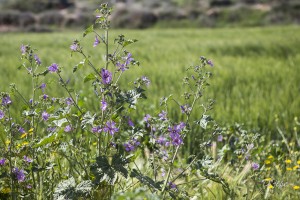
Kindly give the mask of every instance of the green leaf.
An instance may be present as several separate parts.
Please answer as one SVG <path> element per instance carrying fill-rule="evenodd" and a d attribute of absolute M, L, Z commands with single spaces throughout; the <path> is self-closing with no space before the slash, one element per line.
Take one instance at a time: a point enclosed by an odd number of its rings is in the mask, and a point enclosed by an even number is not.
<path fill-rule="evenodd" d="M 91 181 L 89 180 L 85 180 L 87 181 L 83 181 L 76 186 L 75 191 L 76 195 L 81 196 L 88 196 L 91 191 L 92 191 L 93 187 L 93 185 Z"/>
<path fill-rule="evenodd" d="M 104 181 L 112 185 L 114 184 L 117 178 L 117 177 L 113 169 L 110 165 L 106 156 L 100 156 L 96 158 L 96 163 L 92 164 L 90 168 L 92 173 L 95 177 L 94 183 L 98 185 L 99 184 Z"/>
<path fill-rule="evenodd" d="M 75 190 L 76 182 L 75 184 L 75 179 L 72 177 L 67 180 L 60 182 L 56 188 L 55 189 L 53 196 L 54 200 L 67 200 L 76 198 Z"/>
<path fill-rule="evenodd" d="M 41 139 L 38 143 L 33 146 L 33 148 L 37 148 L 53 142 L 58 136 L 58 133 L 54 132 L 56 133 L 52 133 L 45 137 Z"/>
<path fill-rule="evenodd" d="M 53 122 L 56 126 L 61 127 L 62 125 L 63 124 L 67 122 L 68 120 L 66 118 L 62 118 L 64 119 L 54 120 Z"/>
<path fill-rule="evenodd" d="M 159 190 L 161 190 L 161 185 L 163 182 L 164 181 L 159 182 L 155 182 L 154 180 L 147 176 L 145 176 L 141 174 L 135 169 L 133 169 L 130 175 L 130 177 L 132 177 L 136 178 L 142 183 L 152 188 Z"/>
<path fill-rule="evenodd" d="M 96 79 L 96 76 L 92 73 L 84 77 L 84 83 L 85 83 L 92 80 Z"/>
<path fill-rule="evenodd" d="M 123 47 L 125 47 L 138 41 L 139 40 L 133 39 L 129 39 L 123 42 Z"/>
<path fill-rule="evenodd" d="M 73 71 L 74 74 L 77 70 L 79 70 L 84 67 L 84 66 L 86 63 L 87 59 L 85 59 L 78 64 L 79 65 L 74 66 Z"/>
<path fill-rule="evenodd" d="M 201 120 L 200 121 L 196 121 L 196 124 L 199 124 L 202 128 L 206 129 L 208 122 L 212 121 L 212 118 L 208 115 L 203 115 Z"/>
<path fill-rule="evenodd" d="M 127 178 L 128 174 L 128 170 L 123 166 L 125 166 L 130 162 L 127 159 L 118 154 L 115 154 L 113 157 L 112 162 L 112 166 L 114 170 L 118 172 L 123 176 L 126 178 Z"/>
<path fill-rule="evenodd" d="M 94 26 L 92 25 L 90 26 L 84 31 L 83 36 L 84 37 L 90 33 L 92 33 L 94 30 Z"/>
<path fill-rule="evenodd" d="M 87 126 L 85 125 L 89 125 L 87 124 L 93 125 L 93 123 L 95 119 L 95 117 L 96 115 L 91 116 L 90 112 L 88 110 L 88 112 L 84 114 L 86 115 L 84 115 L 81 123 L 81 127 L 84 128 Z"/>

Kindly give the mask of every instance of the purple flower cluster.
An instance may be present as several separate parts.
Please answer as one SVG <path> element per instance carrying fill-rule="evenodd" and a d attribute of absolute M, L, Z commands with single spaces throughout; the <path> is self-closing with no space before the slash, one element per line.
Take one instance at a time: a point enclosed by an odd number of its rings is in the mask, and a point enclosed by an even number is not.
<path fill-rule="evenodd" d="M 167 138 L 162 135 L 160 136 L 156 139 L 156 143 L 157 143 L 164 146 L 169 146 L 170 144 L 170 143 L 167 139 Z"/>
<path fill-rule="evenodd" d="M 112 73 L 107 70 L 103 68 L 101 69 L 101 73 L 102 83 L 105 84 L 110 84 L 112 80 Z"/>
<path fill-rule="evenodd" d="M 125 149 L 127 152 L 131 152 L 135 150 L 135 148 L 139 146 L 140 144 L 139 140 L 138 142 L 137 139 L 132 139 L 132 140 L 128 142 L 123 145 Z"/>
<path fill-rule="evenodd" d="M 72 105 L 73 103 L 73 102 L 72 98 L 69 97 L 65 99 L 65 103 L 68 105 Z"/>
<path fill-rule="evenodd" d="M 107 107 L 107 101 L 106 103 L 105 99 L 102 99 L 101 103 L 101 107 L 102 111 L 105 111 Z"/>
<path fill-rule="evenodd" d="M 17 179 L 19 183 L 20 182 L 23 182 L 24 181 L 26 176 L 25 175 L 24 170 L 21 169 L 20 171 L 16 166 L 14 169 L 13 167 L 13 173 Z"/>
<path fill-rule="evenodd" d="M 167 112 L 166 111 L 162 111 L 162 112 L 158 114 L 159 118 L 159 120 L 165 121 L 166 119 L 167 121 L 167 116 L 166 118 Z"/>
<path fill-rule="evenodd" d="M 72 126 L 71 125 L 67 125 L 64 129 L 65 132 L 71 132 L 72 130 Z"/>
<path fill-rule="evenodd" d="M 174 127 L 169 127 L 168 129 L 172 143 L 174 146 L 178 146 L 182 144 L 183 142 L 183 140 L 180 134 L 180 133 L 183 129 L 185 126 L 185 125 L 182 121 L 180 124 L 176 125 L 172 126 Z"/>
<path fill-rule="evenodd" d="M 34 57 L 35 62 L 36 60 L 37 65 L 41 65 L 41 61 L 39 57 L 35 54 Z"/>
<path fill-rule="evenodd" d="M 1 158 L 3 159 L 0 159 L 0 166 L 2 166 L 6 163 L 6 159 L 5 158 Z"/>
<path fill-rule="evenodd" d="M 92 127 L 92 132 L 95 133 L 101 133 L 102 131 L 102 130 L 101 126 L 96 126 Z"/>
<path fill-rule="evenodd" d="M 123 72 L 128 69 L 128 67 L 132 60 L 133 61 L 135 60 L 132 58 L 132 54 L 130 53 L 128 53 L 127 56 L 122 58 L 124 61 L 124 63 L 117 62 L 116 65 L 119 69 L 120 70 Z"/>
<path fill-rule="evenodd" d="M 24 159 L 25 162 L 30 163 L 34 161 L 28 157 L 24 155 L 23 159 Z"/>
<path fill-rule="evenodd" d="M 43 93 L 45 92 L 46 84 L 44 83 L 42 83 L 39 88 L 41 89 Z"/>
<path fill-rule="evenodd" d="M 47 121 L 50 115 L 45 111 L 43 111 L 42 115 L 42 119 L 45 121 Z"/>
<path fill-rule="evenodd" d="M 22 44 L 20 48 L 22 55 L 25 55 L 26 54 L 27 46 L 28 45 L 24 45 Z"/>
<path fill-rule="evenodd" d="M 181 112 L 186 114 L 190 114 L 190 113 L 192 109 L 189 105 L 190 104 L 184 104 L 186 105 L 181 105 L 180 108 L 181 108 Z"/>
<path fill-rule="evenodd" d="M 134 123 L 132 121 L 130 117 L 129 116 L 127 122 L 130 127 L 134 127 Z"/>
<path fill-rule="evenodd" d="M 120 130 L 116 127 L 116 123 L 113 121 L 108 121 L 103 129 L 103 131 L 112 135 L 113 135 Z"/>
<path fill-rule="evenodd" d="M 149 127 L 150 126 L 149 121 L 151 117 L 149 114 L 146 114 L 144 118 L 143 119 L 145 123 L 146 121 L 146 126 Z"/>
<path fill-rule="evenodd" d="M 3 119 L 5 115 L 3 111 L 1 109 L 0 111 L 0 119 Z"/>
<path fill-rule="evenodd" d="M 79 44 L 77 40 L 75 40 L 72 45 L 70 45 L 71 52 L 72 51 L 74 51 L 75 52 L 80 50 L 80 48 Z"/>
<path fill-rule="evenodd" d="M 54 63 L 48 67 L 48 69 L 49 71 L 55 73 L 53 72 L 58 72 L 58 68 L 59 68 L 58 64 Z"/>
<path fill-rule="evenodd" d="M 2 104 L 3 106 L 7 106 L 11 104 L 12 102 L 9 96 L 7 95 L 3 97 L 2 100 Z"/>
<path fill-rule="evenodd" d="M 252 169 L 255 170 L 259 170 L 260 165 L 257 163 L 252 163 Z"/>

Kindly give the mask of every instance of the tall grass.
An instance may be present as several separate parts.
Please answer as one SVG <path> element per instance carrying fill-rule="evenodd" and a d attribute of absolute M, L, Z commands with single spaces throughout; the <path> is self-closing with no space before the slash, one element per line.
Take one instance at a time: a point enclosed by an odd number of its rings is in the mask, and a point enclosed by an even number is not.
<path fill-rule="evenodd" d="M 275 114 L 279 117 L 283 127 L 288 130 L 293 128 L 292 124 L 293 118 L 300 115 L 300 66 L 300 28 L 296 26 L 290 26 L 282 27 L 277 27 L 241 29 L 237 28 L 227 29 L 204 29 L 126 30 L 127 37 L 140 40 L 132 50 L 130 46 L 126 49 L 133 54 L 134 58 L 140 61 L 142 67 L 134 70 L 135 76 L 129 73 L 122 81 L 124 86 L 137 75 L 146 75 L 150 77 L 152 84 L 149 91 L 151 98 L 152 105 L 144 105 L 144 110 L 153 112 L 153 108 L 157 108 L 160 97 L 182 89 L 181 80 L 185 69 L 193 64 L 190 60 L 196 61 L 202 54 L 212 59 L 215 65 L 213 70 L 214 76 L 207 98 L 216 98 L 215 108 L 211 115 L 221 124 L 232 124 L 236 122 L 243 123 L 250 128 L 260 129 L 271 138 L 278 135 L 274 126 Z M 29 91 L 26 86 L 30 80 L 23 79 L 22 74 L 14 70 L 20 65 L 19 54 L 19 48 L 21 44 L 29 44 L 38 49 L 38 53 L 45 67 L 54 62 L 66 68 L 73 68 L 81 59 L 77 57 L 70 58 L 69 46 L 72 42 L 71 38 L 78 38 L 81 33 L 73 32 L 64 32 L 62 33 L 45 33 L 41 34 L 29 33 L 6 33 L 0 35 L 0 78 L 1 82 L 0 89 L 4 90 L 12 82 L 16 83 L 22 91 Z M 79 84 L 71 73 L 65 75 L 75 87 Z M 91 50 L 94 37 L 83 44 Z M 99 57 L 92 62 L 101 64 L 103 58 Z M 125 30 L 115 30 L 112 38 Z M 173 110 L 175 114 L 179 111 L 179 107 L 174 104 Z M 89 91 L 79 91 L 87 96 Z M 53 90 L 53 94 L 59 95 L 59 91 Z M 82 76 L 89 73 L 83 70 Z M 138 112 L 136 116 L 141 117 Z"/>

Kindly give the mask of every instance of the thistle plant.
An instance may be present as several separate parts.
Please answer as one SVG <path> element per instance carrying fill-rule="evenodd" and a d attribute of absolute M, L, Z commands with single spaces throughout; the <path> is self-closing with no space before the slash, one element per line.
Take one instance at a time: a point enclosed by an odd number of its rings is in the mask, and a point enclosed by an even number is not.
<path fill-rule="evenodd" d="M 83 60 L 73 68 L 73 74 L 79 73 L 84 74 L 83 82 L 85 90 L 91 92 L 88 99 L 98 106 L 94 110 L 86 106 L 86 99 L 78 88 L 73 89 L 69 81 L 64 76 L 64 69 L 61 64 L 54 63 L 44 64 L 30 45 L 21 45 L 22 62 L 21 68 L 29 75 L 31 82 L 32 94 L 24 94 L 12 83 L 10 92 L 1 93 L 1 102 L 0 116 L 1 126 L 0 183 L 0 197 L 14 199 L 106 199 L 117 198 L 127 192 L 142 188 L 152 193 L 152 197 L 165 199 L 174 198 L 191 198 L 185 189 L 206 179 L 219 183 L 229 197 L 234 198 L 235 193 L 225 180 L 211 169 L 212 158 L 207 151 L 216 137 L 220 137 L 222 130 L 209 114 L 213 107 L 214 100 L 204 101 L 203 96 L 209 86 L 209 81 L 212 76 L 210 69 L 213 65 L 212 61 L 201 56 L 195 65 L 189 67 L 183 80 L 183 85 L 186 89 L 185 93 L 178 96 L 172 95 L 161 98 L 159 112 L 145 113 L 143 119 L 136 119 L 131 116 L 132 110 L 137 109 L 138 102 L 142 99 L 146 99 L 146 90 L 150 85 L 151 81 L 145 76 L 134 79 L 130 84 L 130 89 L 125 88 L 119 83 L 124 74 L 138 66 L 139 63 L 126 47 L 138 41 L 134 39 L 127 39 L 124 35 L 120 35 L 111 42 L 109 38 L 110 24 L 109 17 L 113 9 L 106 4 L 102 4 L 96 12 L 95 23 L 85 30 L 82 38 L 74 41 L 70 45 L 71 56 L 81 56 Z M 182 159 L 182 148 L 192 140 L 191 133 L 200 127 L 204 130 L 210 130 L 211 134 L 202 135 L 198 146 L 199 150 L 196 155 L 190 155 L 188 160 Z M 86 49 L 85 37 L 95 38 L 93 44 L 88 44 L 96 50 L 103 48 L 105 53 L 102 60 L 94 64 Z M 48 95 L 48 88 L 47 76 L 56 79 L 66 96 L 60 97 Z M 21 116 L 11 116 L 10 109 L 18 99 L 23 104 Z M 175 104 L 181 116 L 182 121 L 173 120 L 169 112 L 170 104 Z M 199 118 L 194 119 L 192 113 L 198 113 Z"/>

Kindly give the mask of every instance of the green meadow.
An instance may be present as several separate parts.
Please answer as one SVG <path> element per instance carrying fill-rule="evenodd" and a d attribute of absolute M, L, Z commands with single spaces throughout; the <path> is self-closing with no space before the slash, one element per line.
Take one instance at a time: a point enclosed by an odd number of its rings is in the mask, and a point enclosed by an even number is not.
<path fill-rule="evenodd" d="M 187 29 L 160 29 L 138 30 L 113 30 L 109 33 L 112 38 L 122 33 L 128 38 L 136 39 L 139 41 L 126 49 L 132 53 L 134 58 L 142 64 L 134 70 L 130 70 L 121 80 L 124 87 L 137 76 L 146 75 L 152 81 L 148 91 L 149 99 L 146 104 L 139 105 L 146 112 L 156 110 L 160 113 L 159 102 L 160 98 L 174 93 L 179 94 L 182 89 L 182 80 L 184 76 L 185 69 L 194 64 L 202 55 L 212 60 L 214 64 L 212 71 L 214 76 L 204 99 L 213 98 L 216 102 L 211 115 L 219 124 L 224 126 L 233 124 L 236 122 L 242 124 L 249 129 L 256 129 L 271 137 L 280 137 L 275 127 L 275 118 L 288 136 L 292 136 L 288 132 L 294 128 L 294 117 L 300 117 L 300 28 L 296 26 L 277 26 L 279 27 L 256 28 Z M 85 84 L 91 84 L 75 81 L 79 78 L 72 74 L 72 68 L 84 59 L 75 54 L 71 57 L 69 47 L 74 39 L 82 40 L 81 32 L 69 32 L 41 33 L 0 33 L 0 82 L 0 91 L 8 91 L 10 82 L 16 83 L 19 90 L 25 93 L 31 89 L 27 86 L 31 81 L 29 77 L 24 76 L 24 73 L 17 69 L 21 64 L 19 48 L 21 44 L 29 44 L 37 50 L 45 70 L 51 63 L 56 63 L 63 67 L 64 75 L 75 88 L 82 88 L 78 92 L 84 94 L 87 98 L 93 92 L 83 90 Z M 86 52 L 93 57 L 93 62 L 96 66 L 101 67 L 103 58 L 104 48 L 99 48 L 99 57 L 92 49 L 94 37 L 90 36 L 81 43 Z M 55 90 L 56 79 L 54 77 L 47 82 L 52 89 L 49 94 L 60 95 L 60 91 Z M 174 115 L 181 110 L 176 104 L 168 111 Z M 81 72 L 82 76 L 88 75 L 90 69 L 86 68 Z M 90 106 L 96 107 L 100 104 L 96 102 Z M 139 112 L 136 117 L 142 117 Z"/>

